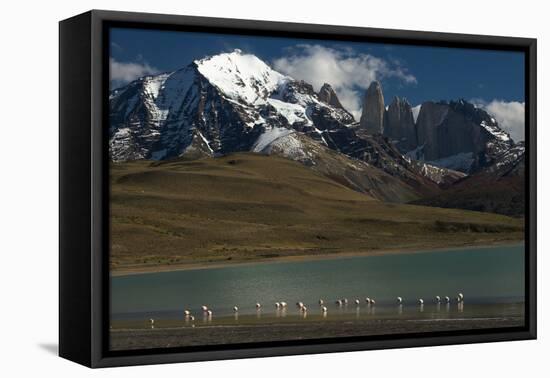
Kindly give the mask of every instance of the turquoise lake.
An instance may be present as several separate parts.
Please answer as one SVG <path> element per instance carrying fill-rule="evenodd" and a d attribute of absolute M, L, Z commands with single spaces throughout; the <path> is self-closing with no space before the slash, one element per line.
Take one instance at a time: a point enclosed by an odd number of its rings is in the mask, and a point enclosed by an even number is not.
<path fill-rule="evenodd" d="M 402 296 L 406 305 L 413 305 L 422 297 L 426 304 L 432 303 L 436 295 L 455 298 L 458 292 L 464 293 L 466 304 L 519 303 L 524 301 L 525 289 L 525 249 L 523 243 L 519 245 L 456 249 L 441 251 L 406 253 L 397 253 L 371 256 L 347 257 L 297 262 L 276 262 L 157 273 L 136 274 L 111 277 L 111 314 L 113 319 L 170 318 L 181 318 L 184 309 L 189 309 L 194 313 L 199 313 L 201 304 L 209 306 L 218 317 L 233 314 L 233 306 L 239 306 L 239 314 L 255 314 L 257 301 L 262 304 L 262 313 L 275 313 L 274 302 L 286 301 L 294 312 L 295 302 L 300 301 L 310 306 L 316 306 L 320 298 L 324 299 L 328 306 L 334 307 L 337 299 L 347 298 L 351 307 L 357 297 L 363 304 L 366 297 L 375 298 L 377 307 L 395 306 L 395 297 Z"/>

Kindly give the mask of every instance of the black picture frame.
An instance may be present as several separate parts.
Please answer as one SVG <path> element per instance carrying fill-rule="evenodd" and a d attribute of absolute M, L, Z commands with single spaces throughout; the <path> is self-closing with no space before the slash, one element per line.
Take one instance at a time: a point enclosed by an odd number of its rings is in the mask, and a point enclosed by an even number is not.
<path fill-rule="evenodd" d="M 536 338 L 536 81 L 536 39 L 396 30 L 199 17 L 93 10 L 60 22 L 59 85 L 59 139 L 59 213 L 59 356 L 90 367 L 101 367 L 289 355 L 395 348 L 532 339 Z M 517 328 L 363 337 L 326 340 L 310 340 L 217 346 L 112 352 L 108 350 L 109 291 L 108 249 L 109 209 L 107 124 L 108 74 L 108 31 L 111 26 L 118 26 L 165 30 L 199 31 L 232 34 L 262 35 L 354 41 L 362 41 L 435 46 L 520 51 L 525 52 L 526 138 L 526 191 L 528 195 L 525 221 L 526 270 L 525 327 Z"/>

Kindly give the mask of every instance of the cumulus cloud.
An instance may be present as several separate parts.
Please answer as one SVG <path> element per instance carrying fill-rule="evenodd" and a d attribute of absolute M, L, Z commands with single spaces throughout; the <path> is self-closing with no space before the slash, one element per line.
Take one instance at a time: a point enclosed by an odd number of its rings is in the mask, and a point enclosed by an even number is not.
<path fill-rule="evenodd" d="M 502 129 L 508 132 L 514 141 L 521 141 L 525 139 L 525 103 L 521 102 L 511 101 L 509 102 L 495 99 L 490 102 L 480 103 L 481 107 L 485 109 L 489 113 L 496 119 Z"/>
<path fill-rule="evenodd" d="M 274 60 L 273 65 L 275 69 L 296 79 L 303 80 L 312 84 L 317 91 L 324 83 L 328 83 L 334 88 L 343 106 L 358 119 L 361 113 L 361 101 L 364 91 L 372 81 L 391 77 L 396 78 L 407 84 L 413 84 L 417 82 L 416 78 L 399 62 L 395 61 L 391 62 L 369 54 L 356 53 L 352 48 L 340 49 L 331 48 L 319 45 L 302 44 L 290 49 L 288 55 Z"/>
<path fill-rule="evenodd" d="M 116 61 L 114 58 L 110 58 L 110 80 L 112 85 L 122 85 L 147 75 L 158 73 L 158 69 L 151 66 L 147 63 L 123 62 Z"/>

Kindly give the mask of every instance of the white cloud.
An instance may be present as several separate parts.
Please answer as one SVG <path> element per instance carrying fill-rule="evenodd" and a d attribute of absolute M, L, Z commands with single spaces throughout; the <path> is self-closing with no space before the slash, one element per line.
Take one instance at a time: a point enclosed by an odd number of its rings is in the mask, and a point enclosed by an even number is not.
<path fill-rule="evenodd" d="M 111 83 L 116 83 L 116 85 L 122 85 L 147 75 L 158 73 L 158 69 L 155 68 L 146 63 L 124 62 L 117 62 L 114 58 L 110 58 L 110 79 Z"/>
<path fill-rule="evenodd" d="M 416 83 L 416 78 L 411 74 L 398 62 L 392 62 L 367 54 L 356 53 L 352 48 L 342 49 L 327 48 L 323 46 L 306 44 L 297 46 L 291 50 L 289 55 L 274 60 L 273 64 L 275 69 L 296 79 L 303 80 L 312 84 L 317 91 L 325 83 L 329 83 L 334 89 L 344 107 L 359 119 L 361 112 L 361 101 L 365 90 L 372 81 L 391 77 L 396 78 L 408 84 Z"/>
<path fill-rule="evenodd" d="M 488 103 L 482 103 L 479 105 L 489 113 L 495 117 L 501 128 L 509 133 L 514 141 L 521 141 L 525 139 L 525 103 L 513 101 L 509 102 L 495 99 Z"/>

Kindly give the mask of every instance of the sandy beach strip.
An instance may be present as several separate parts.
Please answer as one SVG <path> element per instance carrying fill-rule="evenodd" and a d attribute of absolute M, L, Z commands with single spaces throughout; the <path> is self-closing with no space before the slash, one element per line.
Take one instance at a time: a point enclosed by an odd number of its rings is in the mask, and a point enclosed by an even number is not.
<path fill-rule="evenodd" d="M 165 265 L 146 265 L 130 266 L 111 271 L 110 276 L 115 277 L 137 274 L 155 273 L 192 270 L 228 268 L 228 267 L 278 263 L 316 261 L 321 260 L 332 260 L 344 258 L 375 256 L 394 254 L 410 254 L 423 253 L 444 252 L 456 250 L 461 250 L 491 248 L 499 246 L 515 246 L 524 245 L 524 240 L 512 242 L 496 242 L 489 244 L 485 243 L 481 245 L 471 243 L 442 247 L 433 247 L 411 246 L 399 248 L 368 250 L 361 252 L 337 252 L 317 254 L 304 254 L 289 256 L 267 257 L 259 259 L 222 261 L 209 263 L 201 262 L 192 262 L 179 264 Z"/>

